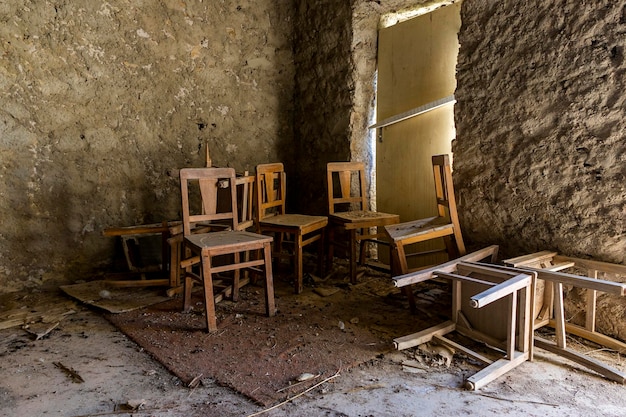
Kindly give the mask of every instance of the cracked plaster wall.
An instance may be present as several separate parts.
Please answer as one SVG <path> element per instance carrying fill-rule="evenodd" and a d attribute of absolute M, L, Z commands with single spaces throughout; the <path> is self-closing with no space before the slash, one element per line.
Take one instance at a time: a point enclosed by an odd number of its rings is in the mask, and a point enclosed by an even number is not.
<path fill-rule="evenodd" d="M 203 143 L 208 141 L 214 166 L 233 166 L 237 171 L 252 170 L 257 163 L 294 159 L 292 143 L 294 68 L 292 46 L 292 1 L 141 1 L 113 0 L 106 2 L 55 0 L 40 1 L 10 0 L 0 3 L 0 159 L 0 292 L 39 285 L 48 281 L 68 281 L 89 278 L 89 272 L 110 265 L 115 246 L 114 239 L 101 236 L 102 228 L 155 222 L 179 218 L 179 186 L 175 175 L 177 168 L 204 165 Z"/>

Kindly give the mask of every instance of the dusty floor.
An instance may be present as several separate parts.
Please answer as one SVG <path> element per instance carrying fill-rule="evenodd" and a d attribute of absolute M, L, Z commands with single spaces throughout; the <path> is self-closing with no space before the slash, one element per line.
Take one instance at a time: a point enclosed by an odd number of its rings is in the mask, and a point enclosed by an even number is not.
<path fill-rule="evenodd" d="M 0 331 L 0 416 L 101 416 L 124 415 L 149 416 L 248 416 L 265 410 L 244 397 L 207 379 L 194 388 L 189 388 L 110 324 L 98 311 L 72 303 L 67 297 L 55 291 L 37 293 L 11 294 L 12 303 L 0 300 L 0 309 L 29 307 L 33 304 L 57 305 L 61 315 L 68 312 L 53 331 L 39 340 L 18 326 Z M 474 393 L 461 388 L 465 378 L 479 369 L 460 355 L 455 355 L 449 367 L 436 358 L 432 360 L 422 351 L 411 349 L 403 352 L 390 352 L 356 368 L 339 371 L 338 375 L 301 396 L 262 415 L 278 417 L 285 416 L 444 416 L 475 415 L 486 416 L 509 415 L 552 417 L 557 416 L 623 416 L 626 409 L 626 387 L 602 378 L 583 368 L 537 349 L 534 362 L 526 363 Z M 572 340 L 570 344 L 622 370 L 626 369 L 626 364 L 619 354 L 584 345 Z M 75 370 L 85 382 L 73 382 L 69 374 L 61 366 Z M 402 365 L 415 358 L 423 363 L 416 368 Z M 134 411 L 128 407 L 143 404 Z"/>

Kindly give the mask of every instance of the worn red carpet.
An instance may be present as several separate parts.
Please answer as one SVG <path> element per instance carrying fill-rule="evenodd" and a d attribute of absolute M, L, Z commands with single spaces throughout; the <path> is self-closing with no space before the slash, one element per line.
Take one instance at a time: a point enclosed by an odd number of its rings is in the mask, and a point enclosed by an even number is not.
<path fill-rule="evenodd" d="M 410 314 L 407 302 L 393 286 L 387 275 L 367 274 L 354 286 L 330 279 L 314 288 L 307 287 L 301 295 L 293 294 L 291 284 L 275 278 L 277 315 L 271 318 L 264 316 L 263 290 L 260 286 L 250 285 L 242 288 L 239 302 L 223 301 L 217 305 L 218 332 L 210 335 L 204 331 L 204 314 L 201 293 L 195 294 L 195 312 L 181 313 L 182 300 L 178 298 L 130 312 L 106 315 L 109 320 L 184 382 L 189 383 L 196 378 L 211 378 L 221 385 L 228 386 L 264 406 L 272 405 L 299 393 L 336 372 L 368 361 L 393 349 L 393 339 L 428 327 L 428 322 Z M 317 377 L 303 383 L 295 383 L 300 375 L 307 373 Z M 338 291 L 331 295 L 321 289 Z"/>

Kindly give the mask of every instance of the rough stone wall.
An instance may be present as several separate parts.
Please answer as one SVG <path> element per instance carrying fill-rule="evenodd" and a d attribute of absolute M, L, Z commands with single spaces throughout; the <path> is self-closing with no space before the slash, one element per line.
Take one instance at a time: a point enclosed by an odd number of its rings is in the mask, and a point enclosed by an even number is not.
<path fill-rule="evenodd" d="M 297 209 L 302 212 L 323 213 L 327 211 L 325 180 L 326 163 L 332 161 L 363 161 L 370 170 L 374 158 L 369 140 L 372 133 L 368 128 L 369 120 L 374 108 L 378 26 L 382 15 L 420 7 L 449 3 L 449 0 L 353 0 L 347 3 L 328 0 L 312 2 L 303 0 L 297 0 L 294 30 L 294 46 L 296 66 L 295 106 L 295 135 L 299 157 L 292 169 L 290 194 L 297 188 Z"/>
<path fill-rule="evenodd" d="M 289 191 L 298 202 L 296 210 L 305 213 L 327 213 L 326 192 L 324 178 L 327 162 L 335 160 L 350 160 L 349 133 L 349 121 L 353 98 L 352 64 L 350 58 L 351 34 L 351 14 L 350 3 L 327 0 L 313 2 L 300 0 L 296 2 L 294 30 L 294 50 L 296 74 L 295 83 L 295 122 L 294 131 L 296 139 L 295 147 L 299 155 L 296 162 L 288 172 Z"/>
<path fill-rule="evenodd" d="M 179 218 L 180 197 L 175 173 L 178 168 L 204 165 L 203 143 L 208 140 L 214 165 L 253 170 L 257 163 L 294 159 L 293 138 L 293 96 L 294 70 L 292 44 L 293 0 L 158 1 L 111 0 L 107 2 L 56 0 L 43 1 L 7 0 L 0 3 L 0 160 L 0 291 L 9 291 L 54 280 L 71 281 L 111 262 L 115 240 L 101 236 L 102 228 L 145 223 Z"/>
<path fill-rule="evenodd" d="M 460 44 L 456 114 L 457 139 L 454 144 L 454 177 L 464 236 L 472 247 L 499 243 L 504 257 L 540 250 L 555 250 L 564 254 L 626 264 L 626 183 L 626 121 L 624 117 L 626 78 L 626 0 L 604 0 L 592 1 L 562 0 L 547 2 L 508 0 L 465 0 L 462 9 L 463 26 L 459 35 Z"/>

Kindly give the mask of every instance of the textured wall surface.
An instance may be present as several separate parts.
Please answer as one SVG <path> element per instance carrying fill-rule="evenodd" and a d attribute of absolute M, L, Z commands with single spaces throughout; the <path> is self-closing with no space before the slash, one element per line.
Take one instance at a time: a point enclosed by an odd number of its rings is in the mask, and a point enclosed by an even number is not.
<path fill-rule="evenodd" d="M 297 165 L 292 171 L 297 177 L 296 182 L 290 181 L 298 193 L 297 207 L 301 212 L 323 213 L 327 211 L 325 172 L 327 162 L 352 160 L 363 161 L 369 170 L 374 158 L 370 141 L 372 132 L 368 127 L 375 103 L 375 82 L 378 28 L 382 16 L 434 5 L 450 3 L 450 0 L 354 0 L 343 2 L 329 0 L 317 1 L 295 0 L 294 50 L 296 66 L 295 103 L 295 121 L 294 130 L 298 152 Z"/>
<path fill-rule="evenodd" d="M 624 57 L 626 42 L 626 0 L 584 2 L 564 0 L 547 2 L 519 1 L 464 0 L 462 11 L 462 27 L 459 37 L 460 44 L 456 115 L 457 139 L 454 145 L 454 176 L 464 235 L 471 245 L 500 244 L 504 255 L 516 255 L 538 250 L 555 250 L 568 255 L 588 257 L 611 262 L 626 263 L 626 123 L 625 112 L 626 64 Z"/>
<path fill-rule="evenodd" d="M 296 72 L 295 85 L 295 120 L 294 131 L 297 142 L 295 146 L 298 151 L 297 165 L 292 171 L 295 175 L 295 181 L 291 181 L 290 193 L 297 194 L 298 210 L 304 213 L 327 213 L 326 192 L 324 178 L 327 162 L 334 160 L 350 160 L 348 121 L 352 106 L 353 94 L 351 78 L 353 67 L 350 57 L 351 35 L 351 13 L 350 2 L 339 2 L 328 0 L 312 2 L 304 0 L 297 0 L 296 5 L 294 32 L 294 51 Z"/>
<path fill-rule="evenodd" d="M 291 0 L 162 2 L 115 0 L 104 2 L 57 0 L 44 1 L 8 0 L 0 3 L 0 179 L 0 288 L 2 292 L 57 279 L 68 281 L 84 277 L 83 272 L 111 263 L 114 239 L 101 237 L 103 227 L 129 225 L 179 218 L 179 186 L 174 174 L 179 167 L 204 165 L 203 143 L 208 140 L 214 165 L 253 170 L 257 163 L 294 159 L 293 142 L 293 97 L 294 69 L 292 45 L 293 4 Z"/>

